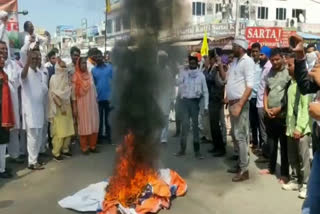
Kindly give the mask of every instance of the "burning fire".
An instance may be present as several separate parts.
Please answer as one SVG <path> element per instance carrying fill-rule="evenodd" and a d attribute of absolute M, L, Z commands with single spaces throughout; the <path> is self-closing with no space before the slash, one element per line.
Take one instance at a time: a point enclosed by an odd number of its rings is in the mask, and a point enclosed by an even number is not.
<path fill-rule="evenodd" d="M 150 149 L 144 143 L 148 140 L 144 137 L 135 136 L 133 133 L 129 133 L 125 138 L 123 144 L 117 148 L 117 160 L 114 174 L 110 179 L 107 188 L 102 210 L 99 214 L 117 214 L 119 210 L 121 213 L 130 214 L 134 213 L 139 214 L 156 213 L 162 209 L 169 209 L 171 204 L 171 200 L 177 196 L 182 196 L 186 194 L 187 190 L 187 184 L 174 170 L 166 169 L 156 170 L 152 160 L 148 160 L 148 157 L 152 156 Z M 145 152 L 149 152 L 148 156 Z"/>
<path fill-rule="evenodd" d="M 142 154 L 137 154 L 135 151 L 136 142 L 135 136 L 131 133 L 126 136 L 123 144 L 119 146 L 117 150 L 118 156 L 117 164 L 115 170 L 114 175 L 110 179 L 105 198 L 107 202 L 116 202 L 120 203 L 123 207 L 131 207 L 136 204 L 138 204 L 138 200 L 142 194 L 145 190 L 148 184 L 153 183 L 158 179 L 158 174 L 156 170 L 152 168 L 149 164 L 143 161 L 143 157 L 138 156 Z"/>

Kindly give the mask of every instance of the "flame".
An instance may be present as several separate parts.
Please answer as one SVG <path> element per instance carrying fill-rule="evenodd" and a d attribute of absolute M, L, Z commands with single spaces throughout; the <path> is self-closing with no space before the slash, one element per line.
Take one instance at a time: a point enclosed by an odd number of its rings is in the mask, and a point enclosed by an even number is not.
<path fill-rule="evenodd" d="M 136 144 L 135 140 L 135 136 L 130 132 L 125 138 L 124 142 L 117 148 L 117 152 L 118 158 L 115 169 L 114 174 L 110 179 L 105 198 L 106 201 L 112 203 L 116 202 L 120 203 L 123 207 L 130 207 L 138 203 L 138 199 L 145 189 L 148 184 L 158 179 L 158 175 L 155 169 L 143 160 L 135 150 Z"/>

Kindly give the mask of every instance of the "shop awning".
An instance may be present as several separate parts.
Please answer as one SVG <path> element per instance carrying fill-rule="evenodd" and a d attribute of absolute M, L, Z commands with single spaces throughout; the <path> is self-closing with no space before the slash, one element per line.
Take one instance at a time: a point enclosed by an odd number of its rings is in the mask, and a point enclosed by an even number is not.
<path fill-rule="evenodd" d="M 196 40 L 194 41 L 181 41 L 173 43 L 171 46 L 196 46 L 201 44 L 202 40 Z"/>
<path fill-rule="evenodd" d="M 304 39 L 309 40 L 320 40 L 320 36 L 312 34 L 305 33 L 301 32 L 296 33 Z"/>

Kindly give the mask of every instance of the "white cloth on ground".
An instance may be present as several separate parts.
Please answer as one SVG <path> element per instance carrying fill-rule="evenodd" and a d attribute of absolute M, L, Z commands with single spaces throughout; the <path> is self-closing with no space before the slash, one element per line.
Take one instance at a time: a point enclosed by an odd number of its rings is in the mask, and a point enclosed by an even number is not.
<path fill-rule="evenodd" d="M 6 152 L 7 144 L 0 144 L 0 173 L 1 173 L 5 172 L 6 164 Z"/>
<path fill-rule="evenodd" d="M 69 196 L 59 201 L 58 203 L 62 208 L 71 209 L 82 212 L 93 212 L 101 210 L 102 208 L 103 203 L 105 194 L 105 189 L 108 185 L 108 182 L 104 181 L 99 183 L 89 185 L 87 188 L 83 189 L 71 196 Z"/>
<path fill-rule="evenodd" d="M 27 141 L 28 159 L 28 165 L 35 164 L 38 162 L 38 158 L 40 150 L 42 143 L 42 128 L 28 128 L 27 131 Z"/>

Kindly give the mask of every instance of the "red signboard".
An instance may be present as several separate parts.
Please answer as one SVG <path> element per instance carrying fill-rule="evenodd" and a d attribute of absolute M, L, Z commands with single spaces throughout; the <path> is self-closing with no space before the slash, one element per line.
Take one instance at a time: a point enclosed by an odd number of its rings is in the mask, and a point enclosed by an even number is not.
<path fill-rule="evenodd" d="M 7 29 L 8 33 L 9 41 L 10 48 L 17 49 L 17 50 L 21 48 L 21 46 L 19 38 L 19 31 L 18 12 L 18 1 L 16 0 L 0 0 L 0 10 L 2 10 L 7 11 L 9 15 L 7 25 Z"/>
<path fill-rule="evenodd" d="M 289 47 L 289 37 L 296 33 L 293 31 L 286 31 L 282 28 L 278 27 L 247 27 L 246 30 L 245 34 L 246 38 L 249 42 L 249 48 L 254 43 L 258 42 L 259 43 L 263 46 L 267 46 L 272 48 L 276 47 L 280 47 L 284 48 Z"/>
<path fill-rule="evenodd" d="M 9 12 L 17 12 L 17 0 L 0 0 L 0 10 L 3 10 Z"/>

